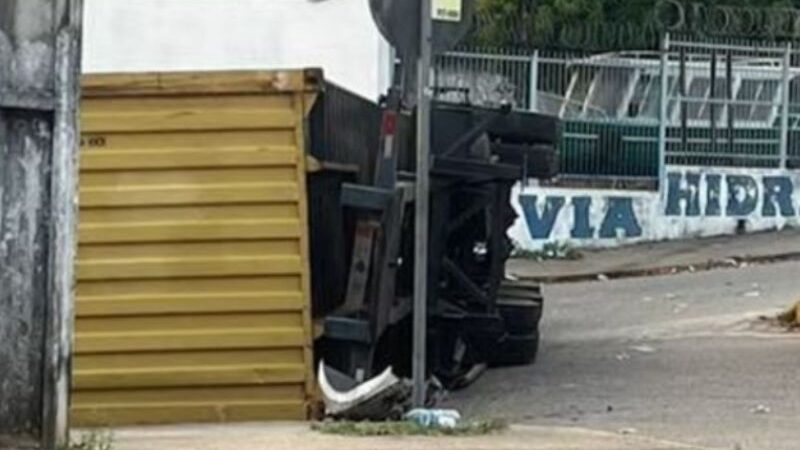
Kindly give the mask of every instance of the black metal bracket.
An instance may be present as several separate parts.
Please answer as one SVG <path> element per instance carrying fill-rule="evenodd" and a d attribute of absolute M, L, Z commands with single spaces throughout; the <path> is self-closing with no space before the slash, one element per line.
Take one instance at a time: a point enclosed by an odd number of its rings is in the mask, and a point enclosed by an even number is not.
<path fill-rule="evenodd" d="M 432 169 L 433 174 L 437 175 L 461 177 L 466 177 L 470 178 L 474 181 L 509 180 L 519 180 L 523 173 L 523 167 L 499 163 L 487 163 L 486 161 L 461 158 L 443 157 L 439 156 L 434 158 Z"/>
<path fill-rule="evenodd" d="M 460 285 L 465 288 L 471 297 L 479 302 L 487 305 L 491 303 L 486 293 L 469 278 L 453 261 L 445 257 L 442 264 L 445 271 L 451 274 Z"/>
<path fill-rule="evenodd" d="M 365 320 L 333 316 L 325 318 L 324 325 L 324 333 L 325 337 L 332 339 L 369 344 L 373 342 L 370 323 Z"/>
<path fill-rule="evenodd" d="M 500 118 L 504 114 L 492 113 L 483 119 L 465 134 L 448 147 L 445 151 L 441 153 L 441 156 L 446 157 L 451 155 L 465 148 L 471 144 L 486 132 L 496 120 Z"/>
<path fill-rule="evenodd" d="M 342 187 L 342 193 L 341 204 L 344 206 L 370 211 L 380 212 L 384 211 L 390 207 L 395 197 L 395 191 L 370 186 L 346 183 Z"/>

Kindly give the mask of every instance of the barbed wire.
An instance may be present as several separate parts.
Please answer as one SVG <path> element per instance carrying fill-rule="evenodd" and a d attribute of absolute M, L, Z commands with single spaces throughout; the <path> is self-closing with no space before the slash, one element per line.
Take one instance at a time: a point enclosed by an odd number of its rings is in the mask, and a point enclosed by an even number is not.
<path fill-rule="evenodd" d="M 652 18 L 659 28 L 665 31 L 695 32 L 713 35 L 740 37 L 797 38 L 800 34 L 800 9 L 783 7 L 760 7 L 750 6 L 710 5 L 698 2 L 682 2 L 678 0 L 659 0 Z"/>
<path fill-rule="evenodd" d="M 501 15 L 486 13 L 478 15 L 469 43 L 485 45 L 566 49 L 585 51 L 596 51 L 626 49 L 655 49 L 665 32 L 677 33 L 698 38 L 719 38 L 742 39 L 796 40 L 800 38 L 800 8 L 715 5 L 679 0 L 658 0 L 649 16 L 637 22 L 594 22 L 589 21 L 573 22 L 557 20 L 543 29 L 534 22 L 535 11 L 528 15 Z"/>

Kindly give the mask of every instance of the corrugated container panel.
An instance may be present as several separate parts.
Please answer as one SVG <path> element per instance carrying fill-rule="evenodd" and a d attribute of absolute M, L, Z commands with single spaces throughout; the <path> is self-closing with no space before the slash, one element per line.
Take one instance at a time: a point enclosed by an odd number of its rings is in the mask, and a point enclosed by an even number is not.
<path fill-rule="evenodd" d="M 314 72 L 203 73 L 93 76 L 84 80 L 80 193 L 80 217 L 72 419 L 77 426 L 105 426 L 210 421 L 307 419 L 313 393 L 313 365 L 311 349 L 309 247 L 305 163 L 305 119 L 318 87 Z"/>
<path fill-rule="evenodd" d="M 330 82 L 326 82 L 320 100 L 314 104 L 309 120 L 310 140 L 309 152 L 320 161 L 347 167 L 352 171 L 322 171 L 311 174 L 309 179 L 310 219 L 312 248 L 313 296 L 313 311 L 316 318 L 323 317 L 341 306 L 345 297 L 353 239 L 355 222 L 352 212 L 341 208 L 341 183 L 372 183 L 375 161 L 379 148 L 381 109 L 377 104 Z"/>
<path fill-rule="evenodd" d="M 368 100 L 333 83 L 326 82 L 321 100 L 314 105 L 309 126 L 312 136 L 310 151 L 313 156 L 322 161 L 353 165 L 358 168 L 358 181 L 362 183 L 371 183 L 375 162 L 379 149 L 381 109 L 375 102 Z"/>

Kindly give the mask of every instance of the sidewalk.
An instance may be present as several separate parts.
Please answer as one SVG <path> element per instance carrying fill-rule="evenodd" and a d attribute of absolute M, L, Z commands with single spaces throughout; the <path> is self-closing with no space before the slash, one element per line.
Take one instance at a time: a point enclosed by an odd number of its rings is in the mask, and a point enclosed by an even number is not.
<path fill-rule="evenodd" d="M 340 450 L 551 450 L 701 450 L 697 447 L 646 439 L 641 437 L 620 435 L 574 428 L 515 426 L 505 433 L 480 437 L 456 438 L 422 438 L 416 437 L 356 438 L 322 435 L 312 431 L 304 424 L 270 424 L 215 425 L 202 425 L 121 429 L 114 433 L 114 450 Z"/>
<path fill-rule="evenodd" d="M 521 279 L 544 282 L 561 282 L 580 281 L 605 277 L 614 278 L 665 274 L 677 272 L 709 270 L 722 267 L 735 267 L 751 263 L 762 263 L 800 258 L 800 230 L 787 230 L 783 231 L 735 236 L 644 244 L 614 249 L 581 251 L 583 258 L 576 260 L 551 260 L 547 261 L 519 260 L 510 261 L 507 267 L 508 273 Z"/>

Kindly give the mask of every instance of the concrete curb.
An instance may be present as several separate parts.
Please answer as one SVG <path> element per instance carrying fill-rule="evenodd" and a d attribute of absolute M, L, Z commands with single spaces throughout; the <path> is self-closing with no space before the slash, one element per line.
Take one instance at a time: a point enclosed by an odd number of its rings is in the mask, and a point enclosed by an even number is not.
<path fill-rule="evenodd" d="M 118 429 L 115 434 L 114 448 L 120 450 L 282 450 L 294 448 L 307 450 L 373 450 L 379 448 L 387 450 L 628 450 L 713 450 L 708 448 L 661 440 L 634 433 L 624 434 L 574 427 L 523 425 L 512 425 L 507 432 L 491 435 L 467 437 L 351 437 L 324 435 L 311 431 L 308 424 L 301 423 L 266 424 L 191 425 Z"/>
<path fill-rule="evenodd" d="M 641 449 L 648 449 L 650 448 L 659 449 L 667 447 L 671 450 L 719 450 L 708 447 L 703 447 L 665 440 L 658 439 L 643 435 L 632 434 L 626 435 L 580 427 L 570 427 L 518 425 L 512 425 L 510 430 L 532 433 L 547 431 L 554 432 L 561 432 L 567 435 L 580 436 L 582 435 L 591 438 L 604 439 L 622 439 L 631 445 L 641 445 Z"/>
<path fill-rule="evenodd" d="M 519 280 L 548 284 L 556 284 L 603 280 L 672 275 L 680 273 L 692 273 L 723 269 L 733 269 L 748 265 L 760 265 L 800 260 L 800 252 L 790 252 L 781 254 L 732 256 L 721 259 L 715 259 L 702 262 L 688 264 L 631 269 L 605 272 L 579 273 L 541 277 L 533 276 L 518 276 Z"/>

